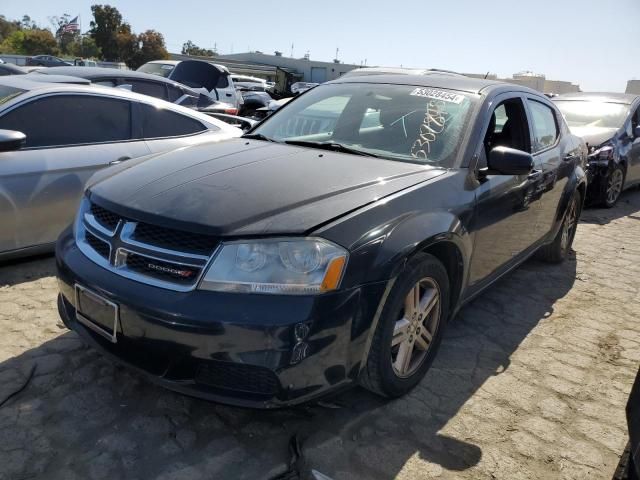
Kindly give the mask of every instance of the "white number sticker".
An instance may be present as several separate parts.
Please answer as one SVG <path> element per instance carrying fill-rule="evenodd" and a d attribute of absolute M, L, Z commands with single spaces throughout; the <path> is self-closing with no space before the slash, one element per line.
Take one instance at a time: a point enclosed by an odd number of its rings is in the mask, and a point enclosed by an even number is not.
<path fill-rule="evenodd" d="M 452 103 L 459 104 L 464 100 L 464 96 L 453 93 L 448 92 L 441 90 L 429 88 L 417 88 L 411 92 L 410 95 L 422 97 L 439 100 Z"/>

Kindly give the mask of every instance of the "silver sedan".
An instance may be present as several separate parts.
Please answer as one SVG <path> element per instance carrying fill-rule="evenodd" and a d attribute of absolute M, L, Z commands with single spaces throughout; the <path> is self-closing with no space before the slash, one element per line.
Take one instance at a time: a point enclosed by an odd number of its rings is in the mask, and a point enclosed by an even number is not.
<path fill-rule="evenodd" d="M 241 136 L 241 130 L 203 114 L 150 97 L 108 87 L 55 84 L 30 81 L 23 76 L 0 77 L 0 226 L 0 260 L 51 250 L 59 234 L 71 223 L 86 182 L 96 170 L 133 159 L 205 142 L 221 140 Z"/>

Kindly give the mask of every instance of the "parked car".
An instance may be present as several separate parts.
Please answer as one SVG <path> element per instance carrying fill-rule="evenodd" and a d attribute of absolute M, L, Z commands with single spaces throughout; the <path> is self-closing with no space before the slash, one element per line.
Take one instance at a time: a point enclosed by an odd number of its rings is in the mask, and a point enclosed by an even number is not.
<path fill-rule="evenodd" d="M 585 139 L 589 149 L 588 166 L 589 184 L 587 202 L 599 204 L 611 208 L 616 204 L 623 190 L 640 183 L 640 99 L 637 95 L 614 93 L 573 93 L 554 96 L 553 100 L 563 114 L 572 133 Z"/>
<path fill-rule="evenodd" d="M 143 73 L 135 71 L 96 67 L 53 67 L 36 71 L 33 75 L 59 75 L 72 76 L 89 80 L 94 84 L 103 86 L 124 88 L 137 93 L 147 95 L 190 108 L 200 108 L 209 107 L 217 102 L 201 92 L 169 79 L 150 74 Z"/>
<path fill-rule="evenodd" d="M 218 100 L 230 104 L 239 109 L 243 99 L 236 91 L 231 75 L 226 67 L 201 60 L 186 60 L 180 61 L 164 60 L 150 61 L 140 67 L 137 71 L 156 75 L 168 78 L 193 88 L 204 88 Z"/>
<path fill-rule="evenodd" d="M 35 56 L 26 58 L 26 65 L 29 66 L 55 67 L 58 66 L 71 66 L 72 64 L 61 59 L 57 57 L 49 55 L 39 55 Z"/>
<path fill-rule="evenodd" d="M 294 98 L 293 97 L 289 97 L 276 100 L 270 100 L 266 106 L 256 109 L 252 116 L 260 120 L 272 114 Z"/>
<path fill-rule="evenodd" d="M 466 76 L 454 71 L 438 69 L 410 68 L 378 67 L 363 67 L 348 71 L 342 75 L 342 78 L 347 78 L 357 76 L 380 75 L 398 74 L 399 75 L 441 75 Z"/>
<path fill-rule="evenodd" d="M 318 85 L 318 83 L 302 82 L 296 82 L 291 85 L 290 89 L 293 94 L 296 95 L 300 94 Z"/>
<path fill-rule="evenodd" d="M 132 159 L 189 145 L 239 136 L 241 131 L 200 113 L 149 97 L 111 88 L 30 81 L 25 75 L 0 78 L 0 224 L 0 258 L 5 259 L 50 250 L 61 231 L 71 223 L 86 181 L 96 170 Z M 15 138 L 23 138 L 23 145 Z"/>
<path fill-rule="evenodd" d="M 23 75 L 29 72 L 25 68 L 12 64 L 6 63 L 2 63 L 0 66 L 0 76 L 15 75 Z"/>
<path fill-rule="evenodd" d="M 232 79 L 236 90 L 266 91 L 268 87 L 266 80 L 256 77 L 245 75 L 235 74 L 231 74 Z"/>
<path fill-rule="evenodd" d="M 61 235 L 57 245 L 60 314 L 65 324 L 96 347 L 137 368 L 170 389 L 222 402 L 261 407 L 300 403 L 357 382 L 388 398 L 405 394 L 423 378 L 435 355 L 446 323 L 462 305 L 536 252 L 553 263 L 564 260 L 572 245 L 586 187 L 584 143 L 569 132 L 557 108 L 544 95 L 524 87 L 462 77 L 394 75 L 343 79 L 323 84 L 288 103 L 242 138 L 215 145 L 200 145 L 168 153 L 154 160 L 96 177 L 86 190 L 75 224 Z M 306 122 L 309 110 L 332 117 L 332 124 Z"/>

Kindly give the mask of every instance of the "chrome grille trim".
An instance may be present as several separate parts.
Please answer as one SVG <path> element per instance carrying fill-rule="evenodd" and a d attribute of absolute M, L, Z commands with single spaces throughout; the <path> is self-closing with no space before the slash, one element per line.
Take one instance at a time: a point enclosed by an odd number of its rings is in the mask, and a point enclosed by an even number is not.
<path fill-rule="evenodd" d="M 90 212 L 90 201 L 86 198 L 82 200 L 75 228 L 75 240 L 81 252 L 96 264 L 120 276 L 145 284 L 174 291 L 185 292 L 194 290 L 200 282 L 207 270 L 211 261 L 220 249 L 218 244 L 210 256 L 195 254 L 168 249 L 137 241 L 132 238 L 138 223 L 121 218 L 118 222 L 116 229 L 112 232 L 99 224 Z M 126 260 L 128 255 L 133 255 L 161 263 L 174 265 L 178 268 L 183 267 L 199 271 L 190 283 L 181 283 L 164 280 L 129 269 Z M 109 258 L 105 258 L 93 248 L 87 240 L 88 234 L 109 246 Z"/>

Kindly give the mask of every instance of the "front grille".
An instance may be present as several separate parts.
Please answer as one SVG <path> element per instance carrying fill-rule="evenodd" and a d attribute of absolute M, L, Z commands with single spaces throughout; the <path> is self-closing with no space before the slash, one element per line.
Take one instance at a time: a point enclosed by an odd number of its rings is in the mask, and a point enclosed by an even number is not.
<path fill-rule="evenodd" d="M 113 231 L 115 230 L 120 219 L 120 216 L 94 203 L 92 203 L 90 208 L 90 212 L 98 223 L 108 230 Z"/>
<path fill-rule="evenodd" d="M 279 382 L 274 372 L 264 367 L 243 364 L 220 362 L 208 362 L 205 364 L 201 364 L 197 369 L 195 378 L 196 382 L 209 386 L 226 390 L 269 396 L 274 396 L 278 391 Z"/>
<path fill-rule="evenodd" d="M 126 259 L 126 267 L 130 270 L 149 277 L 155 278 L 159 280 L 170 282 L 182 285 L 188 285 L 193 284 L 198 277 L 201 271 L 200 267 L 184 265 L 172 262 L 155 259 L 133 253 L 129 253 Z"/>
<path fill-rule="evenodd" d="M 161 227 L 144 223 L 139 223 L 135 229 L 132 239 L 138 242 L 144 243 L 166 249 L 207 256 L 212 254 L 216 246 L 217 241 L 215 237 L 189 232 Z"/>
<path fill-rule="evenodd" d="M 106 259 L 109 259 L 110 253 L 110 244 L 100 239 L 87 231 L 85 235 L 86 241 L 91 248 L 96 251 L 97 254 Z"/>

